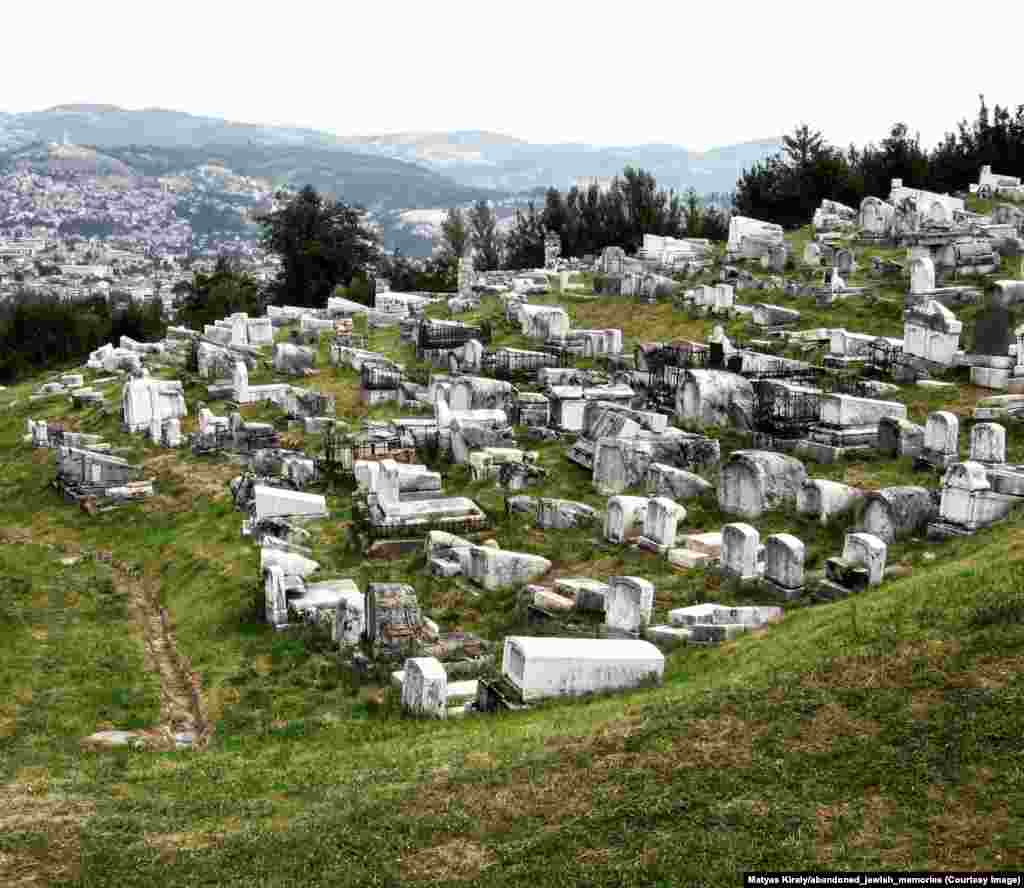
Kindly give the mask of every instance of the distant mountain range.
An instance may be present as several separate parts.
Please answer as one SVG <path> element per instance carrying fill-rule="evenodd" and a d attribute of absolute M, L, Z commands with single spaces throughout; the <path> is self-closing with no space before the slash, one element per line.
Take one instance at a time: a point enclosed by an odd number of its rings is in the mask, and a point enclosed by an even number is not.
<path fill-rule="evenodd" d="M 507 203 L 521 193 L 553 186 L 565 190 L 578 178 L 615 176 L 628 164 L 652 172 L 661 187 L 682 190 L 692 185 L 700 194 L 731 192 L 742 169 L 780 149 L 779 139 L 765 139 L 696 153 L 677 146 L 653 144 L 622 147 L 597 147 L 585 144 L 534 144 L 509 136 L 486 131 L 418 132 L 344 138 L 319 130 L 240 123 L 157 108 L 130 110 L 103 104 L 66 104 L 35 112 L 0 114 L 0 167 L 11 165 L 26 148 L 44 143 L 67 143 L 97 148 L 97 175 L 187 176 L 193 168 L 215 163 L 240 176 L 259 178 L 276 187 L 310 185 L 348 201 L 368 206 L 393 246 L 402 239 L 402 211 L 465 205 L 482 197 Z M 422 240 L 422 225 L 415 235 L 406 232 L 415 240 Z M 424 252 L 412 242 L 412 252 Z"/>

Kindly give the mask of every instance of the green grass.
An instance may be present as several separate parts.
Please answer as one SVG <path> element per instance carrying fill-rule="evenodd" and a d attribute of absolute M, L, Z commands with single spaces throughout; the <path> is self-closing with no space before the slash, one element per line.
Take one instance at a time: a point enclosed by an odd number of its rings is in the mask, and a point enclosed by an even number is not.
<path fill-rule="evenodd" d="M 65 402 L 26 403 L 38 379 L 3 393 L 18 404 L 0 419 L 0 795 L 0 884 L 34 876 L 41 885 L 135 885 L 731 885 L 750 869 L 1001 869 L 1021 866 L 1024 626 L 1024 517 L 972 537 L 939 544 L 910 539 L 889 547 L 903 577 L 830 606 L 793 603 L 781 624 L 716 648 L 678 648 L 670 654 L 662 687 L 539 706 L 527 713 L 425 724 L 400 718 L 392 690 L 348 672 L 321 633 L 300 629 L 275 634 L 260 619 L 256 551 L 240 534 L 225 482 L 240 469 L 228 460 L 168 453 L 120 432 L 115 414 L 71 410 Z M 506 549 L 537 552 L 553 561 L 552 576 L 638 574 L 655 582 L 659 622 L 670 608 L 699 601 L 749 603 L 769 600 L 702 571 L 679 571 L 648 553 L 603 542 L 598 528 L 540 532 L 522 515 L 505 520 L 501 493 L 490 483 L 472 483 L 465 467 L 442 466 L 447 492 L 469 495 L 499 519 L 491 534 Z M 147 727 L 159 718 L 159 680 L 147 670 L 123 572 L 113 571 L 104 552 L 155 586 L 172 617 L 179 648 L 199 675 L 214 734 L 204 752 L 84 752 L 79 739 L 103 727 Z M 446 630 L 465 629 L 499 641 L 507 633 L 558 631 L 526 627 L 514 591 L 484 592 L 428 577 L 422 555 L 371 561 L 349 540 L 350 499 L 345 488 L 327 491 L 331 518 L 318 526 L 313 553 L 328 575 L 412 582 L 424 607 Z M 98 432 L 148 466 L 159 483 L 157 500 L 90 518 L 60 500 L 50 487 L 54 455 L 20 443 L 26 418 L 47 416 Z M 622 326 L 628 340 L 706 337 L 712 321 L 688 318 L 673 307 L 571 297 L 562 300 L 578 326 Z M 782 511 L 753 522 L 762 535 L 787 530 L 805 541 L 810 570 L 841 550 L 846 524 L 827 526 Z M 539 492 L 603 506 L 586 472 L 565 460 L 566 442 L 531 443 L 551 479 Z M 871 458 L 808 469 L 812 474 L 872 487 L 936 481 L 914 473 L 908 461 Z M 844 303 L 820 312 L 802 301 L 803 325 L 900 330 L 899 312 Z M 357 375 L 326 368 L 308 384 L 336 392 L 343 420 L 396 415 L 395 407 L 357 408 Z M 900 393 L 916 422 L 954 399 L 966 438 L 971 403 L 982 393 L 963 384 L 952 396 L 907 386 Z M 711 495 L 688 502 L 683 530 L 714 530 L 727 520 Z M 496 344 L 531 346 L 498 318 L 497 300 L 485 298 L 479 311 L 462 319 L 495 318 Z M 370 346 L 409 363 L 413 352 L 390 330 L 372 332 Z M 1024 463 L 1024 433 L 1008 427 L 1009 459 Z M 747 444 L 739 435 L 721 433 L 723 455 Z M 272 418 L 272 410 L 245 408 L 247 417 Z M 86 556 L 74 565 L 59 563 L 69 552 Z M 757 291 L 759 301 L 784 301 L 768 291 Z M 190 405 L 202 389 L 189 385 Z"/>

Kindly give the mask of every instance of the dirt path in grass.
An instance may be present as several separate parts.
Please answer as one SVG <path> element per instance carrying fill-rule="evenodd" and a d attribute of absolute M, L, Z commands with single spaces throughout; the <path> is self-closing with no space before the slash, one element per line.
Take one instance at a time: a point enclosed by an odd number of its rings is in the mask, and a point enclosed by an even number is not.
<path fill-rule="evenodd" d="M 124 583 L 128 592 L 131 610 L 142 632 L 146 668 L 160 677 L 160 720 L 158 726 L 145 732 L 147 747 L 164 749 L 183 748 L 201 749 L 207 745 L 211 728 L 203 702 L 200 678 L 184 655 L 179 651 L 169 613 L 159 602 L 159 584 L 151 578 L 134 576 L 116 568 L 119 583 Z"/>
<path fill-rule="evenodd" d="M 61 555 L 80 558 L 93 558 L 110 566 L 116 588 L 126 593 L 128 606 L 143 646 L 145 669 L 160 678 L 160 721 L 152 728 L 129 732 L 134 742 L 150 749 L 205 748 L 212 728 L 206 713 L 200 679 L 178 647 L 170 614 L 160 603 L 160 581 L 137 566 L 116 560 L 110 552 L 82 552 L 77 539 L 69 540 L 65 528 L 56 534 L 16 527 L 0 528 L 0 545 L 44 545 L 53 549 L 55 558 Z M 118 745 L 109 735 L 92 741 L 95 746 Z"/>

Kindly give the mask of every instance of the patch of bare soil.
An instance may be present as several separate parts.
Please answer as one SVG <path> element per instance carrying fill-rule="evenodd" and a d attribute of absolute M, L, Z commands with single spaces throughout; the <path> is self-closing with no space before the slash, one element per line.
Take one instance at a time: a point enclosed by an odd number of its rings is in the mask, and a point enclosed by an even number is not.
<path fill-rule="evenodd" d="M 0 851 L 0 884 L 8 888 L 22 888 L 68 884 L 79 878 L 81 861 L 80 846 L 80 831 L 83 824 L 93 812 L 93 806 L 87 802 L 56 797 L 50 794 L 44 781 L 21 782 L 0 786 L 0 835 L 26 833 L 41 836 L 45 841 L 31 843 L 31 847 L 12 851 Z"/>

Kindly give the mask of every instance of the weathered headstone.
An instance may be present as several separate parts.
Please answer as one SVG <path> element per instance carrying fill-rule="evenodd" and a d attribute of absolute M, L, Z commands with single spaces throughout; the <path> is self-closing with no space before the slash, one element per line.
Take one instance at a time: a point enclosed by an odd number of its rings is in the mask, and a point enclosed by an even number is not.
<path fill-rule="evenodd" d="M 803 589 L 804 577 L 805 546 L 801 540 L 791 534 L 781 533 L 768 536 L 765 541 L 764 562 L 764 579 L 777 589 L 787 600 L 797 597 Z"/>
<path fill-rule="evenodd" d="M 412 715 L 445 719 L 447 714 L 447 675 L 442 664 L 435 657 L 419 657 L 406 659 L 404 665 L 404 676 L 401 692 L 401 704 L 404 711 Z"/>
<path fill-rule="evenodd" d="M 868 571 L 868 580 L 870 585 L 877 585 L 881 583 L 884 573 L 887 550 L 887 546 L 884 540 L 870 533 L 861 532 L 848 534 L 845 539 L 843 554 L 843 559 L 849 562 L 864 566 Z"/>
<path fill-rule="evenodd" d="M 924 434 L 924 444 L 919 458 L 922 462 L 934 467 L 945 468 L 958 460 L 959 417 L 948 411 L 935 411 L 927 417 Z"/>
<path fill-rule="evenodd" d="M 969 460 L 988 465 L 1006 463 L 1006 428 L 998 423 L 978 423 L 971 429 L 970 450 Z"/>
<path fill-rule="evenodd" d="M 608 631 L 614 634 L 635 635 L 650 623 L 654 599 L 654 586 L 648 580 L 634 576 L 616 576 L 610 578 L 608 591 L 605 596 L 605 624 Z"/>
<path fill-rule="evenodd" d="M 722 529 L 721 570 L 725 575 L 745 581 L 758 578 L 758 554 L 760 543 L 760 533 L 749 524 L 738 522 L 724 525 Z"/>

